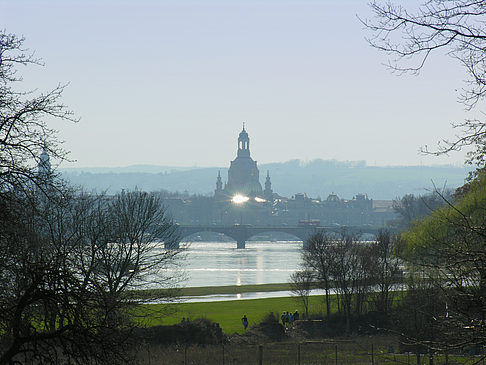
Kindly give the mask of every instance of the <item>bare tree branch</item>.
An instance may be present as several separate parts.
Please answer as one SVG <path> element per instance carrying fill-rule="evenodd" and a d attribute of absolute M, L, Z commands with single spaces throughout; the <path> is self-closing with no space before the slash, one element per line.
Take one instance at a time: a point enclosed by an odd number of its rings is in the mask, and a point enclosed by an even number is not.
<path fill-rule="evenodd" d="M 465 105 L 467 110 L 474 108 L 486 95 L 486 21 L 486 5 L 484 1 L 468 0 L 428 0 L 412 12 L 402 5 L 396 5 L 391 2 L 372 1 L 369 5 L 374 17 L 360 20 L 371 33 L 367 39 L 370 45 L 390 56 L 388 67 L 397 73 L 419 73 L 431 54 L 441 50 L 461 64 L 464 68 L 467 76 L 465 85 L 458 100 Z M 452 125 L 460 131 L 454 140 L 441 140 L 436 149 L 423 148 L 422 152 L 435 155 L 446 154 L 472 145 L 475 149 L 468 153 L 467 162 L 481 168 L 485 166 L 485 133 L 484 122 L 476 120 L 468 120 L 465 122 Z"/>

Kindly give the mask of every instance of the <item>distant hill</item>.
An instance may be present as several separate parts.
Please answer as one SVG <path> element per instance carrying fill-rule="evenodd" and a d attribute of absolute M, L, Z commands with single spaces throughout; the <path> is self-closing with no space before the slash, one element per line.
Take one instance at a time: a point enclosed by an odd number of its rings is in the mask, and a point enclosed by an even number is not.
<path fill-rule="evenodd" d="M 349 199 L 359 193 L 367 194 L 371 199 L 393 199 L 408 193 L 421 194 L 434 187 L 432 186 L 454 188 L 462 185 L 471 167 L 437 166 L 390 166 L 384 167 L 368 166 L 363 162 L 343 162 L 332 160 L 315 160 L 304 163 L 298 159 L 286 162 L 260 165 L 260 180 L 263 186 L 267 170 L 269 171 L 274 192 L 290 197 L 296 193 L 305 193 L 311 197 L 325 197 L 333 192 L 342 198 Z M 217 174 L 220 170 L 224 182 L 227 177 L 227 168 L 210 167 L 206 168 L 138 165 L 118 168 L 80 168 L 60 169 L 62 176 L 73 184 L 83 187 L 88 190 L 106 191 L 110 193 L 125 189 L 137 188 L 149 191 L 165 190 L 208 195 L 214 192 Z"/>

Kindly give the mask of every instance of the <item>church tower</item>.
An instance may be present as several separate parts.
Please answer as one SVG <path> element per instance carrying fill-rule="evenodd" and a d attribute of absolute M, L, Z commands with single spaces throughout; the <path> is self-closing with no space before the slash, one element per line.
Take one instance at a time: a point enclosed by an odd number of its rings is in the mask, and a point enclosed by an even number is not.
<path fill-rule="evenodd" d="M 221 178 L 220 171 L 218 171 L 218 174 L 216 182 L 216 187 L 214 197 L 217 198 L 221 198 L 224 196 L 223 183 Z"/>
<path fill-rule="evenodd" d="M 268 201 L 273 201 L 273 193 L 270 179 L 269 172 L 267 169 L 267 174 L 265 183 L 264 198 Z"/>
<path fill-rule="evenodd" d="M 37 180 L 35 188 L 38 195 L 43 199 L 47 199 L 47 192 L 52 188 L 50 188 L 53 181 L 53 173 L 51 167 L 50 158 L 48 154 L 45 145 L 41 154 L 39 157 L 39 161 L 37 167 Z"/>
<path fill-rule="evenodd" d="M 245 129 L 244 122 L 243 124 L 243 129 L 238 138 L 238 146 L 237 157 L 241 157 L 250 158 L 249 142 L 250 142 L 248 134 Z"/>
<path fill-rule="evenodd" d="M 45 147 L 44 147 L 42 152 L 39 158 L 38 169 L 38 175 L 43 181 L 47 181 L 51 176 L 51 167 L 50 160 L 49 156 Z"/>
<path fill-rule="evenodd" d="M 218 175 L 216 183 L 216 188 L 215 192 L 219 192 L 223 190 L 222 187 L 223 185 L 220 173 L 220 171 L 218 171 Z"/>

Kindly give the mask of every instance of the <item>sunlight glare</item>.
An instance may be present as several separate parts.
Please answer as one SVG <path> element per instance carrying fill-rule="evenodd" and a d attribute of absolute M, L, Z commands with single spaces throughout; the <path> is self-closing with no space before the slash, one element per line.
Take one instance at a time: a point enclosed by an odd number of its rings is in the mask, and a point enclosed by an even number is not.
<path fill-rule="evenodd" d="M 238 194 L 234 196 L 233 197 L 231 201 L 236 204 L 241 204 L 246 202 L 249 201 L 250 198 L 249 197 Z"/>

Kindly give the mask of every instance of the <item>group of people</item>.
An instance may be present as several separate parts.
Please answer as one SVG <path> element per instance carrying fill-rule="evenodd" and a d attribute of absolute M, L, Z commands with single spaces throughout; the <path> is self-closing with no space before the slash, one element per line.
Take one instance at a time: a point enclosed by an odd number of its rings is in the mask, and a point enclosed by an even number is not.
<path fill-rule="evenodd" d="M 294 313 L 290 312 L 283 312 L 281 316 L 281 320 L 284 327 L 287 329 L 292 326 L 293 322 L 299 320 L 299 313 L 296 309 Z M 247 329 L 249 323 L 246 314 L 245 314 L 242 319 L 242 323 L 245 330 Z"/>
<path fill-rule="evenodd" d="M 283 312 L 281 316 L 281 320 L 283 325 L 284 325 L 285 329 L 287 329 L 292 325 L 294 321 L 299 320 L 299 313 L 296 309 L 294 313 L 290 312 Z"/>

